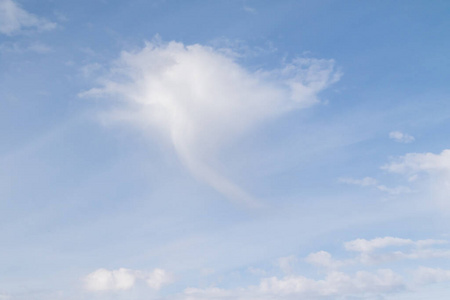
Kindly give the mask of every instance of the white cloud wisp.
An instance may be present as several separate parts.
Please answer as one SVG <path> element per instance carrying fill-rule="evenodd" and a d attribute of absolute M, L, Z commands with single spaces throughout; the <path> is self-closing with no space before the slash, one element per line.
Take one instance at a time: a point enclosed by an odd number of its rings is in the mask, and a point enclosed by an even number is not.
<path fill-rule="evenodd" d="M 48 21 L 44 19 L 29 13 L 22 8 L 15 2 L 11 0 L 0 0 L 0 33 L 7 35 L 12 35 L 16 34 L 20 32 L 25 28 L 30 29 L 35 29 L 39 31 L 44 31 L 51 30 L 56 28 L 56 24 Z"/>
<path fill-rule="evenodd" d="M 135 52 L 124 52 L 107 77 L 102 79 L 102 87 L 81 94 L 85 96 L 108 96 L 119 100 L 123 104 L 110 115 L 113 119 L 129 122 L 139 126 L 145 133 L 161 135 L 174 148 L 180 160 L 191 172 L 198 179 L 205 182 L 231 200 L 250 206 L 258 206 L 259 202 L 230 180 L 225 177 L 212 165 L 223 144 L 230 143 L 262 122 L 293 110 L 307 107 L 319 102 L 317 94 L 339 79 L 340 73 L 336 71 L 332 60 L 310 59 L 297 59 L 278 70 L 250 72 L 240 65 L 230 57 L 212 48 L 196 44 L 188 46 L 175 42 L 169 43 L 147 43 L 143 49 Z"/>
<path fill-rule="evenodd" d="M 109 270 L 101 268 L 87 275 L 84 279 L 85 289 L 94 292 L 128 290 L 134 287 L 137 280 L 144 280 L 151 289 L 158 290 L 163 286 L 173 282 L 173 278 L 171 274 L 162 269 L 155 269 L 151 272 L 147 272 L 122 268 L 115 270 Z"/>
<path fill-rule="evenodd" d="M 402 143 L 410 143 L 415 141 L 415 138 L 412 136 L 408 134 L 400 132 L 401 131 L 393 131 L 389 133 L 389 138 L 397 142 Z"/>

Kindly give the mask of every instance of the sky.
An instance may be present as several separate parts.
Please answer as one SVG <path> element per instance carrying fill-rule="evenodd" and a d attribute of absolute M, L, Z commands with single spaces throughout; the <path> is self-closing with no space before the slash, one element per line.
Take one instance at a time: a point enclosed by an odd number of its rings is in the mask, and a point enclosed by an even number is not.
<path fill-rule="evenodd" d="M 0 300 L 154 300 L 298 300 L 349 299 L 389 300 L 448 299 L 450 295 L 450 3 L 446 1 L 355 1 L 151 0 L 92 0 L 88 1 L 0 0 Z"/>

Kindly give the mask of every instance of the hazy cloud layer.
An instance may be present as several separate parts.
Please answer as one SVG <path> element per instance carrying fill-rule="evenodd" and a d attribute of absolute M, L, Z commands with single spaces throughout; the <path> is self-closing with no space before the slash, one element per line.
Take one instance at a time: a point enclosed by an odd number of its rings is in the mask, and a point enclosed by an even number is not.
<path fill-rule="evenodd" d="M 229 143 L 259 124 L 293 110 L 307 107 L 319 102 L 318 94 L 339 78 L 340 74 L 335 71 L 333 60 L 313 59 L 296 59 L 279 69 L 250 72 L 240 65 L 232 58 L 212 48 L 196 44 L 187 46 L 176 42 L 168 43 L 148 43 L 143 49 L 133 52 L 124 52 L 111 70 L 109 76 L 102 78 L 102 87 L 90 90 L 82 95 L 114 97 L 122 102 L 110 116 L 114 119 L 130 122 L 136 125 L 149 135 L 162 137 L 172 145 L 183 164 L 199 179 L 205 182 L 232 200 L 251 206 L 259 205 L 258 201 L 248 194 L 232 181 L 222 175 L 213 165 L 216 155 L 224 144 Z"/>

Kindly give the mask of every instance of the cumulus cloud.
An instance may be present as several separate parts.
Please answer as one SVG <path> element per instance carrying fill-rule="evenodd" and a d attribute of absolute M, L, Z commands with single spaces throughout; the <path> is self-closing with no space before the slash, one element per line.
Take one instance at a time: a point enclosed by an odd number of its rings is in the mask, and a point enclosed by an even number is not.
<path fill-rule="evenodd" d="M 258 201 L 218 171 L 214 163 L 218 153 L 223 145 L 231 142 L 261 123 L 290 111 L 307 107 L 319 102 L 318 94 L 340 78 L 340 74 L 335 69 L 333 60 L 317 59 L 295 59 L 277 70 L 260 70 L 252 73 L 240 65 L 231 57 L 213 48 L 196 44 L 187 46 L 181 43 L 174 42 L 166 43 L 157 42 L 146 44 L 144 48 L 133 52 L 124 52 L 111 70 L 109 76 L 101 79 L 102 86 L 83 93 L 84 96 L 102 96 L 118 99 L 120 104 L 109 118 L 129 122 L 136 125 L 149 135 L 162 137 L 173 147 L 182 163 L 190 170 L 192 174 L 232 200 L 252 206 L 258 205 Z"/>
<path fill-rule="evenodd" d="M 44 31 L 51 30 L 56 28 L 56 24 L 48 21 L 42 18 L 36 16 L 27 12 L 18 4 L 12 0 L 0 0 L 0 33 L 7 35 L 11 35 L 16 34 L 26 29 L 34 29 L 40 31 Z"/>
<path fill-rule="evenodd" d="M 436 173 L 442 173 L 448 175 L 450 172 L 450 149 L 446 149 L 439 154 L 429 153 L 409 153 L 382 167 L 391 172 L 403 174 L 412 175 L 423 172 L 431 174 Z"/>
<path fill-rule="evenodd" d="M 353 275 L 349 275 L 341 272 L 329 272 L 324 279 L 317 280 L 301 276 L 287 276 L 282 278 L 272 277 L 262 279 L 258 286 L 252 286 L 245 288 L 230 290 L 215 288 L 202 289 L 194 288 L 189 288 L 184 291 L 184 299 L 188 300 L 211 299 L 297 299 L 300 297 L 307 299 L 320 299 L 338 296 L 339 297 L 358 296 L 377 295 L 395 292 L 404 289 L 403 279 L 391 270 L 386 269 L 379 270 L 374 273 L 362 271 L 357 272 Z"/>
<path fill-rule="evenodd" d="M 397 142 L 402 143 L 410 143 L 416 140 L 415 139 L 413 136 L 412 136 L 408 134 L 400 132 L 401 131 L 393 131 L 389 133 L 389 138 Z"/>
<path fill-rule="evenodd" d="M 393 259 L 415 259 L 448 258 L 450 253 L 447 249 L 441 249 L 437 246 L 448 245 L 448 241 L 432 239 L 416 240 L 393 237 L 384 237 L 372 239 L 357 239 L 344 243 L 344 247 L 347 251 L 356 253 L 354 257 L 341 260 L 335 259 L 329 252 L 321 251 L 309 254 L 304 261 L 319 268 L 321 277 L 313 277 L 294 274 L 290 264 L 297 260 L 295 256 L 284 257 L 278 260 L 279 264 L 288 269 L 284 276 L 271 276 L 266 272 L 259 274 L 261 278 L 258 284 L 233 289 L 211 288 L 188 288 L 174 299 L 195 300 L 266 300 L 327 299 L 382 299 L 389 294 L 407 291 L 428 284 L 439 282 L 450 281 L 450 271 L 446 270 L 421 267 L 412 272 L 413 276 L 403 276 L 405 269 L 380 268 L 373 270 L 373 264 L 386 263 Z M 410 275 L 414 268 L 409 265 L 405 271 Z M 400 247 L 403 251 L 399 251 Z"/>
<path fill-rule="evenodd" d="M 121 268 L 116 270 L 99 269 L 87 275 L 85 279 L 85 286 L 87 290 L 94 291 L 121 290 L 126 290 L 131 288 L 135 285 L 136 276 L 135 272 L 131 270 Z"/>
<path fill-rule="evenodd" d="M 174 280 L 172 275 L 168 272 L 162 269 L 155 269 L 154 271 L 148 274 L 147 273 L 146 280 L 147 283 L 152 289 L 157 290 L 161 289 L 162 286 L 172 283 Z"/>
<path fill-rule="evenodd" d="M 401 174 L 407 177 L 412 182 L 424 182 L 417 179 L 422 178 L 428 178 L 432 180 L 424 187 L 430 190 L 432 194 L 431 197 L 442 205 L 448 208 L 449 204 L 449 200 L 448 196 L 450 192 L 450 149 L 446 149 L 439 154 L 429 153 L 409 153 L 390 162 L 381 168 L 389 172 Z"/>
<path fill-rule="evenodd" d="M 97 292 L 102 291 L 113 291 L 128 290 L 134 287 L 137 280 L 145 280 L 149 287 L 155 290 L 159 290 L 164 285 L 171 283 L 173 279 L 172 275 L 166 271 L 161 269 L 156 269 L 151 272 L 147 272 L 122 268 L 115 270 L 109 270 L 101 268 L 87 275 L 84 279 L 85 289 L 91 291 Z"/>

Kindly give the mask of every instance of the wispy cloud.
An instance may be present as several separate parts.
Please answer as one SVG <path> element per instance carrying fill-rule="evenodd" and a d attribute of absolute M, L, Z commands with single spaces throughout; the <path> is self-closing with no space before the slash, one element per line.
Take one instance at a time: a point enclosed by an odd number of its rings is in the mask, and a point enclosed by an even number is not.
<path fill-rule="evenodd" d="M 353 185 L 364 186 L 362 187 L 370 186 L 374 186 L 378 184 L 377 180 L 371 177 L 367 177 L 360 179 L 356 179 L 347 177 L 343 177 L 338 179 L 339 182 L 342 183 Z"/>
<path fill-rule="evenodd" d="M 35 42 L 30 44 L 12 43 L 6 43 L 0 44 L 0 52 L 7 53 L 13 53 L 17 54 L 26 53 L 32 52 L 40 54 L 47 54 L 52 52 L 53 50 L 51 47 L 43 43 L 39 42 Z"/>
<path fill-rule="evenodd" d="M 212 48 L 196 44 L 187 46 L 177 42 L 163 43 L 147 43 L 143 49 L 133 52 L 124 52 L 111 70 L 109 78 L 102 78 L 103 86 L 82 94 L 86 96 L 111 96 L 121 100 L 122 105 L 109 115 L 113 119 L 134 123 L 146 133 L 152 136 L 156 132 L 172 145 L 184 165 L 199 179 L 205 182 L 232 200 L 251 206 L 258 206 L 259 202 L 231 180 L 222 175 L 213 165 L 216 155 L 224 144 L 230 143 L 264 121 L 278 117 L 287 112 L 308 107 L 319 102 L 318 94 L 340 78 L 340 73 L 336 71 L 332 60 L 316 59 L 296 59 L 276 70 L 260 70 L 256 72 L 249 72 L 230 57 Z"/>
<path fill-rule="evenodd" d="M 390 187 L 384 186 L 386 185 L 379 184 L 377 180 L 371 177 L 367 177 L 360 179 L 351 178 L 347 177 L 342 177 L 337 180 L 341 183 L 360 186 L 363 187 L 374 187 L 378 190 L 386 193 L 393 196 L 411 192 L 411 188 L 404 186 Z"/>
<path fill-rule="evenodd" d="M 25 10 L 17 3 L 12 0 L 0 0 L 0 33 L 8 35 L 13 35 L 19 33 L 25 29 L 34 29 L 40 31 L 44 31 L 51 30 L 56 28 L 56 24 L 45 19 L 34 15 L 30 13 Z"/>
<path fill-rule="evenodd" d="M 415 138 L 412 136 L 408 134 L 400 132 L 401 131 L 393 131 L 389 133 L 389 138 L 397 142 L 404 143 L 410 143 L 415 141 Z"/>
<path fill-rule="evenodd" d="M 146 282 L 151 289 L 158 290 L 164 285 L 171 283 L 173 279 L 172 275 L 163 269 L 156 269 L 151 272 L 148 272 L 136 270 L 132 270 L 123 268 L 115 270 L 99 269 L 87 275 L 84 279 L 85 289 L 93 292 L 104 291 L 112 291 L 127 290 L 133 288 L 137 280 L 142 280 Z"/>

